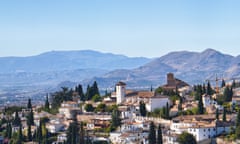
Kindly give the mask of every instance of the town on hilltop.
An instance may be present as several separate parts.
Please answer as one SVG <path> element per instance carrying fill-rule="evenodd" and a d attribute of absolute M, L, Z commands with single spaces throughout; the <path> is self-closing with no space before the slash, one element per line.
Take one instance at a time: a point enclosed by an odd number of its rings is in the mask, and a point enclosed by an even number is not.
<path fill-rule="evenodd" d="M 0 144 L 20 144 L 24 143 L 33 144 L 113 144 L 217 144 L 226 144 L 224 143 L 235 144 L 240 143 L 240 82 L 235 79 L 228 80 L 216 78 L 215 82 L 211 80 L 206 80 L 203 84 L 191 85 L 175 77 L 173 73 L 168 73 L 166 77 L 166 84 L 155 88 L 152 87 L 147 90 L 129 90 L 127 82 L 121 81 L 115 84 L 115 90 L 110 92 L 106 90 L 105 94 L 100 94 L 97 82 L 87 86 L 85 94 L 81 84 L 73 88 L 62 87 L 62 89 L 53 93 L 46 95 L 44 104 L 32 104 L 31 99 L 29 99 L 26 106 L 11 106 L 2 108 L 0 112 Z"/>

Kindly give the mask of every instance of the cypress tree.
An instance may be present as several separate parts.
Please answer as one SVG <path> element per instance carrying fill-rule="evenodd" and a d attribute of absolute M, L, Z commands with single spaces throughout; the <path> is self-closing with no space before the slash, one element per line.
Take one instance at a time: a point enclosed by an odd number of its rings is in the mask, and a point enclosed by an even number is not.
<path fill-rule="evenodd" d="M 29 114 L 27 116 L 27 125 L 34 125 L 34 117 L 33 110 L 31 109 Z"/>
<path fill-rule="evenodd" d="M 226 122 L 226 107 L 224 107 L 223 110 L 223 114 L 222 121 L 225 122 Z"/>
<path fill-rule="evenodd" d="M 169 105 L 167 101 L 166 106 L 166 114 L 165 112 L 166 116 L 166 119 L 169 119 L 170 115 L 169 114 Z"/>
<path fill-rule="evenodd" d="M 85 96 L 85 100 L 90 100 L 91 98 L 90 97 L 91 89 L 89 85 L 87 85 L 87 88 Z"/>
<path fill-rule="evenodd" d="M 148 138 L 149 144 L 156 144 L 156 135 L 155 126 L 153 122 L 151 122 L 150 125 L 149 133 Z"/>
<path fill-rule="evenodd" d="M 80 83 L 78 86 L 78 92 L 77 90 L 79 97 L 80 95 L 80 100 L 83 101 L 85 101 L 85 99 L 82 86 Z"/>
<path fill-rule="evenodd" d="M 77 123 L 75 122 L 74 122 L 70 123 L 70 124 L 67 131 L 67 143 L 70 144 L 76 144 L 77 142 L 77 138 L 78 130 Z"/>
<path fill-rule="evenodd" d="M 16 110 L 14 120 L 13 121 L 13 125 L 18 126 L 20 126 L 21 122 L 21 120 L 18 114 L 18 110 L 17 112 Z"/>
<path fill-rule="evenodd" d="M 49 111 L 50 110 L 50 106 L 48 98 L 48 93 L 46 96 L 45 106 L 44 106 L 46 111 Z"/>
<path fill-rule="evenodd" d="M 202 95 L 200 95 L 198 103 L 198 114 L 204 114 L 204 108 L 202 100 Z"/>
<path fill-rule="evenodd" d="M 29 97 L 27 107 L 28 109 L 32 109 L 31 99 Z"/>
<path fill-rule="evenodd" d="M 207 95 L 211 95 L 212 94 L 212 90 L 210 82 L 208 80 L 207 87 Z"/>
<path fill-rule="evenodd" d="M 162 135 L 161 125 L 159 123 L 157 134 L 157 144 L 163 144 L 163 140 Z"/>
<path fill-rule="evenodd" d="M 28 129 L 27 133 L 28 141 L 32 141 L 32 136 L 31 129 L 31 125 L 28 125 Z"/>
<path fill-rule="evenodd" d="M 216 111 L 215 115 L 216 113 L 216 119 L 219 120 L 219 111 L 217 107 Z"/>
<path fill-rule="evenodd" d="M 203 94 L 206 94 L 206 87 L 204 83 L 202 87 L 203 89 Z"/>
<path fill-rule="evenodd" d="M 80 123 L 79 134 L 79 142 L 78 143 L 86 141 L 84 140 L 85 134 L 84 129 L 83 124 L 84 126 L 83 122 Z"/>
<path fill-rule="evenodd" d="M 222 79 L 222 82 L 221 86 L 222 88 L 225 87 L 226 84 L 224 79 Z"/>
<path fill-rule="evenodd" d="M 22 125 L 20 124 L 18 132 L 17 144 L 22 144 L 23 140 L 22 129 Z"/>
<path fill-rule="evenodd" d="M 111 116 L 112 118 L 111 123 L 111 127 L 112 129 L 116 129 L 117 127 L 121 125 L 120 112 L 119 111 L 114 109 Z"/>
<path fill-rule="evenodd" d="M 97 83 L 95 80 L 92 87 L 93 91 L 93 95 L 92 96 L 96 95 L 100 95 Z"/>
<path fill-rule="evenodd" d="M 236 121 L 236 127 L 240 126 L 240 110 L 238 108 L 238 111 Z"/>
<path fill-rule="evenodd" d="M 141 116 L 144 116 L 145 117 L 147 113 L 145 103 L 142 101 L 140 101 L 140 112 Z"/>

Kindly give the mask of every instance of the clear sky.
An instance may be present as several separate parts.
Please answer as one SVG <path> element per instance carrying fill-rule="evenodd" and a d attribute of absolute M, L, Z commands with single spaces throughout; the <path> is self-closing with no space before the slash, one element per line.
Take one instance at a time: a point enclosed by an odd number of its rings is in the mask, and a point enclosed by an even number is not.
<path fill-rule="evenodd" d="M 0 0 L 0 56 L 24 56 L 35 55 L 43 52 L 55 50 L 79 50 L 90 49 L 104 52 L 108 52 L 133 56 L 158 57 L 172 51 L 188 50 L 189 51 L 202 51 L 207 48 L 212 48 L 227 54 L 235 55 L 240 55 L 240 0 Z"/>

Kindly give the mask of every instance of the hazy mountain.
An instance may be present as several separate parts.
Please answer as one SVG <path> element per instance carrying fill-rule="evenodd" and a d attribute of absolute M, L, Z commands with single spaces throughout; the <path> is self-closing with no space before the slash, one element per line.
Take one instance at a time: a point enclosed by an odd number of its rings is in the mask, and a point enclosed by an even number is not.
<path fill-rule="evenodd" d="M 163 84 L 166 82 L 166 74 L 169 72 L 173 72 L 177 78 L 179 78 L 191 84 L 202 83 L 207 79 L 213 79 L 216 77 L 216 73 L 220 77 L 228 78 L 240 76 L 240 56 L 236 57 L 224 54 L 213 49 L 207 49 L 202 52 L 187 52 L 189 51 L 172 52 L 159 58 L 157 58 L 146 64 L 135 69 L 129 70 L 119 70 L 110 72 L 101 77 L 95 78 L 93 80 L 99 80 L 104 82 L 103 85 L 113 83 L 114 80 L 120 80 L 124 81 L 128 83 L 130 87 L 142 86 L 146 87 L 150 87 L 151 84 L 155 86 Z"/>
<path fill-rule="evenodd" d="M 151 60 L 146 58 L 140 57 L 135 57 L 131 58 L 123 55 L 117 55 L 109 53 L 101 53 L 96 51 L 86 50 L 81 51 L 54 51 L 41 54 L 36 56 L 24 57 L 4 57 L 0 58 L 0 64 L 1 66 L 0 73 L 26 72 L 39 72 L 60 71 L 65 70 L 88 69 L 102 69 L 111 70 L 123 68 L 126 69 L 130 69 L 138 67 L 150 61 Z"/>

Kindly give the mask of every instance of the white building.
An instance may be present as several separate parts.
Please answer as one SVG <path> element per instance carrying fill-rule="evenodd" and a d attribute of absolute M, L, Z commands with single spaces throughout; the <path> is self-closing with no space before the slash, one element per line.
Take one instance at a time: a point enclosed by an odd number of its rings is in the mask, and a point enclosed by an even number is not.
<path fill-rule="evenodd" d="M 176 134 L 180 134 L 185 131 L 191 134 L 195 137 L 198 142 L 203 140 L 211 138 L 219 135 L 223 133 L 227 133 L 230 132 L 230 127 L 235 125 L 230 122 L 223 122 L 215 120 L 215 116 L 213 115 L 194 115 L 192 116 L 184 116 L 178 117 L 173 119 L 171 124 L 170 127 L 170 132 L 168 133 Z"/>
<path fill-rule="evenodd" d="M 80 108 L 78 103 L 77 102 L 67 101 L 68 102 L 64 102 L 62 103 L 60 108 L 59 109 L 59 114 L 64 115 L 66 119 L 71 119 L 75 116 L 73 115 L 81 112 L 81 108 Z"/>
<path fill-rule="evenodd" d="M 126 84 L 123 82 L 118 82 L 116 85 L 116 102 L 117 104 L 121 104 L 125 99 L 126 89 Z"/>

